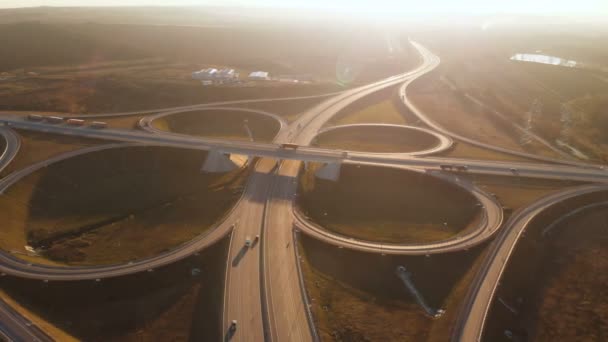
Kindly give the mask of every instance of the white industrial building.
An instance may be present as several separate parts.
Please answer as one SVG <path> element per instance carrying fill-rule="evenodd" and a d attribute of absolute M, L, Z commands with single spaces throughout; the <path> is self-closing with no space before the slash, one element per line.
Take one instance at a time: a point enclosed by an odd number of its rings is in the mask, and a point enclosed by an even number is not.
<path fill-rule="evenodd" d="M 226 68 L 219 70 L 215 68 L 207 68 L 192 73 L 192 77 L 193 79 L 202 81 L 204 84 L 208 84 L 211 82 L 216 83 L 220 83 L 233 82 L 238 80 L 239 75 L 234 69 Z"/>
<path fill-rule="evenodd" d="M 269 80 L 269 73 L 264 71 L 253 71 L 255 72 L 251 72 L 248 77 L 251 80 Z"/>

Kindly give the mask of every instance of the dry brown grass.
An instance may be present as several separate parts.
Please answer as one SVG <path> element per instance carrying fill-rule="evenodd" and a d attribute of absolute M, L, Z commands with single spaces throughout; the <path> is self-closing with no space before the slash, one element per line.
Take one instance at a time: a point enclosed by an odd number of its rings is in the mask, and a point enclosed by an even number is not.
<path fill-rule="evenodd" d="M 300 192 L 298 204 L 305 214 L 323 227 L 336 233 L 363 240 L 399 243 L 418 243 L 444 240 L 475 224 L 480 209 L 475 206 L 476 200 L 472 195 L 453 185 L 416 172 L 392 169 L 349 165 L 343 165 L 339 181 L 335 182 L 318 179 L 314 177 L 315 167 L 311 167 L 301 176 Z"/>
<path fill-rule="evenodd" d="M 25 131 L 18 131 L 21 139 L 21 147 L 16 157 L 5 169 L 2 173 L 3 177 L 10 173 L 57 155 L 67 152 L 104 143 L 103 141 L 92 139 L 53 135 L 44 133 Z"/>
<path fill-rule="evenodd" d="M 2 286 L 1 297 L 11 303 L 18 303 L 16 309 L 43 329 L 53 338 L 63 341 L 71 337 L 81 340 L 94 341 L 120 341 L 165 340 L 178 341 L 201 340 L 220 340 L 222 336 L 220 324 L 225 262 L 228 240 L 224 240 L 202 252 L 199 256 L 193 256 L 150 273 L 146 272 L 112 279 L 104 279 L 99 283 L 83 281 L 75 282 L 54 282 L 46 283 L 9 277 L 0 279 Z M 192 276 L 191 271 L 194 267 L 201 270 L 200 276 Z"/>
<path fill-rule="evenodd" d="M 395 127 L 346 127 L 323 133 L 317 136 L 313 142 L 315 146 L 327 148 L 357 151 L 376 152 L 389 152 L 402 153 L 419 151 L 431 148 L 439 144 L 436 138 L 426 133 L 414 130 Z"/>
<path fill-rule="evenodd" d="M 22 251 L 25 244 L 41 249 L 41 254 L 47 258 L 36 258 L 37 263 L 54 262 L 73 264 L 108 264 L 124 262 L 154 255 L 174 247 L 195 237 L 214 225 L 239 197 L 247 171 L 239 170 L 226 174 L 204 174 L 199 171 L 205 156 L 204 152 L 161 148 L 132 147 L 98 152 L 80 156 L 60 162 L 27 177 L 13 186 L 0 198 L 5 227 L 2 231 L 2 247 L 6 250 Z"/>
<path fill-rule="evenodd" d="M 608 196 L 604 191 L 580 196 L 563 201 L 546 209 L 534 219 L 518 242 L 509 260 L 492 304 L 484 335 L 486 340 L 498 340 L 503 338 L 505 329 L 511 330 L 517 338 L 524 338 L 544 340 L 600 340 L 607 326 L 604 318 L 607 314 L 605 300 L 600 290 L 606 283 L 602 275 L 607 263 L 603 263 L 605 251 L 603 245 L 605 238 L 606 209 L 602 208 L 578 214 L 561 223 L 550 235 L 542 235 L 543 230 L 556 220 L 570 211 L 588 204 L 607 200 Z M 518 313 L 514 314 L 501 303 L 497 300 L 500 298 Z"/>
<path fill-rule="evenodd" d="M 162 118 L 157 128 L 168 127 L 169 131 L 184 134 L 208 137 L 213 138 L 225 138 L 239 140 L 249 140 L 250 138 L 243 122 L 247 119 L 247 124 L 253 135 L 253 140 L 261 142 L 271 142 L 280 129 L 280 123 L 273 118 L 248 112 L 215 110 L 210 110 L 184 112 Z"/>
<path fill-rule="evenodd" d="M 397 256 L 385 256 L 355 252 L 330 246 L 302 234 L 301 241 L 302 266 L 307 292 L 311 300 L 314 322 L 322 340 L 327 341 L 424 341 L 445 340 L 449 333 L 449 328 L 453 323 L 454 315 L 449 313 L 456 313 L 461 299 L 455 291 L 461 292 L 469 282 L 469 275 L 475 269 L 474 264 L 479 255 L 479 250 L 462 253 L 427 257 Z M 430 319 L 416 303 L 395 274 L 395 270 L 398 265 L 405 265 L 412 274 L 412 279 L 431 307 L 446 309 L 446 314 L 436 320 Z"/>

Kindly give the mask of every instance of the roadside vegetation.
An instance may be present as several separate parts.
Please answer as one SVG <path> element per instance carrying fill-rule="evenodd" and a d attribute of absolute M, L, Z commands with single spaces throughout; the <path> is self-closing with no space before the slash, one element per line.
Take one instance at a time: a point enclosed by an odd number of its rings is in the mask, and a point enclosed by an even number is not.
<path fill-rule="evenodd" d="M 226 138 L 236 140 L 244 140 L 249 141 L 250 139 L 246 126 L 251 131 L 254 141 L 261 142 L 271 142 L 279 131 L 281 125 L 276 119 L 263 115 L 235 110 L 231 111 L 209 109 L 209 110 L 194 111 L 179 113 L 163 117 L 151 123 L 158 129 L 166 129 L 172 132 L 183 134 L 200 136 L 212 138 Z"/>
<path fill-rule="evenodd" d="M 353 238 L 371 241 L 397 243 L 424 243 L 448 239 L 476 224 L 480 214 L 475 197 L 457 186 L 427 175 L 412 171 L 364 166 L 342 165 L 339 181 L 335 182 L 316 178 L 314 173 L 319 166 L 311 165 L 300 178 L 298 206 L 310 219 L 324 228 L 336 233 Z"/>
<path fill-rule="evenodd" d="M 557 204 L 544 211 L 532 222 L 518 242 L 513 253 L 508 262 L 490 310 L 483 340 L 494 341 L 506 340 L 505 331 L 509 330 L 515 338 L 525 338 L 531 340 L 601 340 L 608 328 L 606 323 L 608 315 L 606 296 L 602 293 L 606 282 L 605 271 L 608 265 L 605 261 L 608 252 L 605 247 L 605 227 L 608 211 L 605 207 L 586 210 L 563 221 L 546 234 L 542 233 L 549 225 L 569 211 L 593 203 L 607 201 L 608 195 L 604 192 L 580 196 Z"/>
<path fill-rule="evenodd" d="M 224 239 L 199 254 L 156 270 L 99 281 L 53 282 L 46 283 L 7 276 L 0 279 L 0 298 L 8 302 L 23 315 L 42 328 L 54 339 L 64 341 L 139 341 L 160 340 L 183 341 L 217 341 L 222 339 L 221 318 L 223 286 L 228 244 L 228 239 Z"/>
<path fill-rule="evenodd" d="M 399 127 L 375 127 L 344 127 L 322 133 L 315 138 L 312 145 L 325 148 L 384 153 L 403 153 L 420 151 L 435 147 L 439 142 L 435 137 L 427 133 L 411 129 Z"/>
<path fill-rule="evenodd" d="M 322 341 L 448 341 L 466 290 L 477 268 L 481 249 L 475 248 L 467 252 L 430 256 L 397 256 L 361 253 L 331 246 L 302 234 L 299 243 L 304 280 L 317 330 Z M 394 272 L 399 265 L 405 266 L 411 274 L 414 284 L 432 308 L 446 310 L 440 318 L 431 319 L 416 302 Z"/>
<path fill-rule="evenodd" d="M 29 175 L 8 189 L 0 199 L 0 211 L 5 222 L 0 245 L 4 250 L 37 263 L 54 263 L 72 265 L 90 265 L 122 263 L 156 255 L 190 240 L 214 226 L 240 197 L 248 169 L 239 169 L 226 174 L 202 173 L 200 169 L 206 156 L 206 152 L 158 147 L 128 147 L 90 153 L 59 162 Z M 40 256 L 35 256 L 23 249 L 26 245 L 33 247 Z"/>

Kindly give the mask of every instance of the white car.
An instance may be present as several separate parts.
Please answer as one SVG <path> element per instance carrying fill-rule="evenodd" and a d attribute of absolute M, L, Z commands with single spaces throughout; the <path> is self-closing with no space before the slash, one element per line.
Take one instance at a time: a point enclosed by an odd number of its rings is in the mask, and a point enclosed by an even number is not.
<path fill-rule="evenodd" d="M 245 245 L 246 247 L 250 247 L 252 243 L 251 239 L 248 236 L 245 241 Z"/>

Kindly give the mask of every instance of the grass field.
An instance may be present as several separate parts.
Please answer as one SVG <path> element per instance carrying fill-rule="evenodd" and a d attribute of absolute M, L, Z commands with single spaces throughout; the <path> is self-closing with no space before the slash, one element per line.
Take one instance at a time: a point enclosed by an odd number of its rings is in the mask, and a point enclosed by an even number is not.
<path fill-rule="evenodd" d="M 534 160 L 503 153 L 482 148 L 462 142 L 456 142 L 451 149 L 436 155 L 449 158 L 458 158 L 480 160 L 514 161 L 519 162 L 533 162 Z"/>
<path fill-rule="evenodd" d="M 398 104 L 399 100 L 396 87 L 391 87 L 371 94 L 360 100 L 355 102 L 348 106 L 335 116 L 328 122 L 328 126 L 362 123 L 377 123 L 400 124 L 406 124 L 413 118 L 408 116 L 403 106 Z"/>
<path fill-rule="evenodd" d="M 511 209 L 504 212 L 508 216 L 513 211 L 527 206 L 531 204 L 542 197 L 558 191 L 568 189 L 566 188 L 583 185 L 579 182 L 554 180 L 550 180 L 523 178 L 478 175 L 473 177 L 476 185 L 486 191 L 495 194 L 500 203 L 505 207 Z"/>
<path fill-rule="evenodd" d="M 300 253 L 306 289 L 312 304 L 311 308 L 316 327 L 323 341 L 435 341 L 447 339 L 463 297 L 459 296 L 470 282 L 470 275 L 474 273 L 480 250 L 476 249 L 463 253 L 440 255 L 430 257 L 394 256 L 385 256 L 356 252 L 344 249 L 339 249 L 302 235 L 300 239 Z M 398 265 L 404 265 L 412 274 L 412 279 L 426 300 L 432 307 L 445 309 L 446 313 L 439 319 L 432 319 L 425 315 L 423 310 L 419 307 L 396 275 L 395 270 Z"/>
<path fill-rule="evenodd" d="M 39 21 L 2 24 L 2 17 L 6 17 L 6 10 L 0 13 L 0 37 L 4 49 L 13 53 L 0 56 L 0 73 L 5 73 L 0 81 L 0 110 L 29 110 L 77 113 L 91 113 L 142 110 L 231 100 L 282 97 L 329 93 L 406 71 L 418 62 L 418 57 L 406 39 L 402 39 L 403 51 L 390 53 L 386 49 L 386 34 L 383 30 L 354 28 L 328 23 L 313 26 L 290 23 L 252 22 L 238 19 L 227 26 L 200 25 L 194 26 L 168 26 L 162 25 L 103 24 L 93 20 L 83 24 Z M 260 70 L 269 71 L 273 76 L 294 75 L 312 79 L 312 83 L 268 82 L 247 82 L 237 85 L 202 87 L 200 82 L 191 79 L 191 73 L 206 67 L 230 67 L 236 69 L 245 81 L 249 72 Z M 354 78 L 348 79 L 342 76 L 341 64 L 353 72 Z M 187 11 L 181 14 L 189 17 L 192 13 Z M 213 21 L 209 16 L 200 16 Z"/>
<path fill-rule="evenodd" d="M 479 213 L 479 208 L 475 206 L 476 200 L 472 195 L 449 183 L 412 171 L 349 165 L 343 165 L 339 181 L 335 182 L 318 179 L 314 175 L 315 167 L 311 167 L 302 174 L 299 192 L 298 204 L 302 211 L 314 221 L 332 232 L 363 240 L 399 243 L 419 243 L 443 240 L 451 237 L 475 223 Z"/>
<path fill-rule="evenodd" d="M 60 162 L 26 177 L 6 191 L 0 200 L 0 209 L 5 223 L 0 244 L 3 249 L 21 254 L 26 244 L 39 249 L 42 257 L 33 259 L 39 263 L 63 263 L 73 265 L 87 265 L 120 263 L 155 255 L 190 240 L 213 226 L 234 204 L 241 193 L 247 170 L 238 170 L 225 174 L 206 174 L 199 171 L 206 154 L 202 152 L 158 147 L 131 147 L 91 153 Z"/>
<path fill-rule="evenodd" d="M 495 134 L 494 142 L 511 149 L 508 136 L 518 139 L 508 126 L 513 122 L 525 127 L 533 103 L 537 101 L 541 104 L 539 113 L 531 121 L 532 131 L 557 147 L 556 138 L 569 143 L 592 160 L 605 162 L 607 146 L 604 133 L 606 125 L 604 111 L 608 84 L 601 73 L 585 70 L 533 63 L 515 62 L 508 59 L 515 53 L 529 52 L 554 53 L 561 57 L 575 58 L 577 62 L 597 64 L 606 54 L 606 48 L 597 44 L 598 37 L 586 34 L 569 32 L 568 34 L 543 32 L 511 31 L 485 33 L 463 30 L 455 30 L 449 34 L 426 36 L 427 42 L 442 59 L 440 67 L 432 74 L 427 76 L 427 87 L 434 87 L 427 99 L 418 98 L 423 109 L 428 110 L 450 129 L 466 131 L 466 127 L 461 127 L 445 115 L 461 120 L 473 128 L 467 135 L 486 141 Z M 472 95 L 509 118 L 502 123 L 490 113 L 478 115 L 481 110 L 465 99 L 466 94 Z M 562 105 L 570 106 L 570 129 L 562 120 Z M 415 100 L 417 90 L 423 91 L 425 81 L 416 81 L 411 89 Z M 540 154 L 549 155 L 545 148 L 538 146 L 525 146 Z M 438 82 L 432 86 L 432 79 L 447 81 L 454 89 L 445 90 L 446 82 Z M 474 128 L 480 120 L 487 120 L 482 126 L 486 131 Z M 490 132 L 493 124 L 503 135 Z M 441 92 L 441 100 L 431 98 Z M 448 97 L 454 96 L 454 101 Z"/>
<path fill-rule="evenodd" d="M 40 132 L 18 131 L 21 141 L 20 149 L 14 160 L 9 164 L 1 174 L 1 176 L 5 176 L 12 172 L 16 171 L 35 163 L 63 153 L 104 143 L 103 141 L 92 139 L 53 135 Z"/>
<path fill-rule="evenodd" d="M 280 123 L 273 118 L 257 114 L 238 111 L 206 110 L 204 111 L 195 111 L 180 113 L 161 118 L 157 128 L 167 127 L 169 131 L 184 134 L 201 136 L 213 138 L 228 138 L 238 140 L 250 140 L 249 136 L 245 126 L 245 120 L 247 120 L 247 125 L 252 133 L 254 141 L 263 142 L 271 142 L 280 129 Z"/>
<path fill-rule="evenodd" d="M 313 145 L 325 148 L 372 152 L 412 152 L 424 150 L 434 147 L 439 143 L 435 137 L 426 133 L 411 129 L 396 127 L 346 127 L 322 133 L 315 138 Z"/>
<path fill-rule="evenodd" d="M 218 340 L 222 339 L 221 318 L 223 285 L 228 239 L 224 240 L 197 255 L 153 271 L 94 282 L 54 282 L 46 283 L 9 277 L 0 278 L 1 289 L 0 297 L 11 303 L 17 303 L 18 310 L 35 324 L 42 327 L 56 340 L 119 341 L 138 341 L 163 340 L 180 341 L 203 340 Z M 191 274 L 195 268 L 202 272 L 198 275 Z"/>

